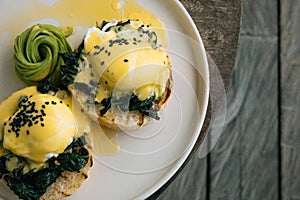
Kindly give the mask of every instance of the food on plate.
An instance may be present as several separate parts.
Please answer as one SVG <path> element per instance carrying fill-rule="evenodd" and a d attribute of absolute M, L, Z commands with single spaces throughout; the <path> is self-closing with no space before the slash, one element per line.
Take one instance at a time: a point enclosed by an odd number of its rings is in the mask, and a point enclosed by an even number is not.
<path fill-rule="evenodd" d="M 77 190 L 88 175 L 88 171 L 92 164 L 92 156 L 90 152 L 91 148 L 87 142 L 89 133 L 78 128 L 76 121 L 71 108 L 72 99 L 67 91 L 48 91 L 48 93 L 40 93 L 35 85 L 18 91 L 14 93 L 0 104 L 0 177 L 8 186 L 12 191 L 22 199 L 56 199 L 69 196 Z"/>
<path fill-rule="evenodd" d="M 67 85 L 75 98 L 81 105 L 93 118 L 98 120 L 100 124 L 116 130 L 122 129 L 129 130 L 144 126 L 152 122 L 154 118 L 159 121 L 161 112 L 170 96 L 173 82 L 172 78 L 171 65 L 167 50 L 162 47 L 162 42 L 155 29 L 139 20 L 135 20 L 119 21 L 113 20 L 108 22 L 104 21 L 101 26 L 92 27 L 88 30 L 83 42 L 75 53 L 63 56 L 66 65 L 61 68 L 63 72 L 62 79 L 65 85 Z"/>
<path fill-rule="evenodd" d="M 69 44 L 65 38 L 73 33 L 73 28 L 69 27 L 60 28 L 49 24 L 37 24 L 27 29 L 15 38 L 14 51 L 15 69 L 16 73 L 21 80 L 28 85 L 36 85 L 40 81 L 44 79 L 48 80 L 55 85 L 59 85 L 60 77 L 60 67 L 63 61 L 60 54 L 62 53 L 71 52 L 72 50 Z"/>

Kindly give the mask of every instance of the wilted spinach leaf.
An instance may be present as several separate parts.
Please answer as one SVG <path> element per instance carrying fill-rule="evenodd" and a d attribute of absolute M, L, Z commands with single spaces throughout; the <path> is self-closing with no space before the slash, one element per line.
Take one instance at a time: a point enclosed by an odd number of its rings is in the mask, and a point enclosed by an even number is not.
<path fill-rule="evenodd" d="M 78 171 L 84 167 L 85 167 L 88 162 L 89 156 L 88 150 L 84 148 L 85 142 L 84 137 L 74 140 L 67 148 L 68 152 L 60 154 L 58 157 L 53 157 L 48 160 L 49 167 L 47 167 L 37 171 L 32 170 L 24 174 L 23 171 L 23 167 L 15 169 L 10 173 L 6 170 L 6 166 L 5 164 L 6 160 L 4 156 L 0 157 L 0 174 L 2 173 L 7 184 L 12 191 L 22 199 L 27 200 L 38 200 L 46 191 L 49 186 L 54 183 L 63 171 Z"/>
<path fill-rule="evenodd" d="M 106 98 L 101 101 L 101 105 L 105 107 L 104 108 L 100 110 L 100 115 L 102 116 L 110 109 L 112 104 L 117 106 L 121 111 L 125 112 L 130 111 L 134 111 L 136 110 L 143 114 L 155 119 L 158 120 L 160 119 L 157 112 L 153 107 L 153 101 L 155 100 L 155 96 L 154 95 L 142 101 L 134 94 L 130 96 L 126 95 L 122 96 L 118 99 L 110 97 Z"/>

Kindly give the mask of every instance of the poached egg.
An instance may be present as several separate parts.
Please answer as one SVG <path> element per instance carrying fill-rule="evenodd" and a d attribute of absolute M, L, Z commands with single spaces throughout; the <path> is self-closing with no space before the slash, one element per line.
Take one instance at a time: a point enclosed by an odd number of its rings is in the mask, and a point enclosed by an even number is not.
<path fill-rule="evenodd" d="M 165 91 L 166 83 L 171 76 L 171 72 L 168 52 L 163 48 L 160 40 L 156 33 L 155 29 L 139 20 L 129 20 L 125 22 L 120 22 L 113 20 L 104 25 L 101 29 L 98 27 L 93 27 L 88 30 L 84 40 L 84 52 L 83 73 L 78 74 L 76 81 L 90 83 L 91 81 L 98 82 L 97 97 L 98 101 L 114 93 L 132 92 L 139 97 L 140 101 L 154 95 L 157 100 L 162 96 Z"/>
<path fill-rule="evenodd" d="M 36 91 L 36 86 L 26 88 L 15 93 L 3 102 L 0 104 L 0 110 L 5 110 L 6 106 L 9 108 L 4 113 L 0 123 L 2 124 L 1 137 L 3 141 L 3 147 L 18 156 L 26 158 L 39 163 L 42 163 L 53 156 L 56 156 L 64 151 L 67 146 L 72 142 L 77 131 L 74 116 L 71 110 L 65 102 L 57 97 L 47 94 L 41 94 Z"/>

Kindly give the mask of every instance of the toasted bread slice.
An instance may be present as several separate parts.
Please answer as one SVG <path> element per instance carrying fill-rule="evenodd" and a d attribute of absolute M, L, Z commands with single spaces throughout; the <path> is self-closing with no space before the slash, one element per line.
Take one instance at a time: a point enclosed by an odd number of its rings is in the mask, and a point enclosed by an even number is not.
<path fill-rule="evenodd" d="M 79 63 L 79 72 L 74 79 L 74 83 L 67 86 L 69 90 L 81 106 L 89 115 L 92 119 L 109 128 L 117 130 L 133 130 L 147 125 L 153 122 L 153 112 L 154 118 L 158 119 L 156 113 L 160 115 L 168 100 L 171 94 L 171 90 L 173 85 L 172 72 L 172 67 L 168 53 L 162 47 L 161 42 L 156 33 L 151 27 L 144 25 L 140 20 L 129 20 L 125 22 L 122 21 L 118 22 L 114 21 L 106 23 L 101 29 L 102 32 L 98 33 L 95 29 L 91 29 L 83 44 L 87 46 L 83 51 L 82 57 Z M 161 89 L 159 94 L 155 93 L 159 98 L 153 101 L 151 109 L 140 111 L 141 106 L 136 106 L 135 109 L 120 109 L 119 105 L 123 106 L 122 102 L 118 105 L 111 102 L 109 106 L 101 104 L 103 99 L 112 99 L 116 96 L 121 99 L 122 95 L 130 95 L 130 92 L 134 93 L 133 84 L 137 87 L 153 81 L 152 76 L 160 77 L 164 77 L 159 79 L 160 81 L 152 83 L 163 85 L 165 89 Z M 135 52 L 137 57 L 139 51 L 144 51 L 142 55 L 146 55 L 145 64 L 143 58 L 138 58 L 139 62 L 135 60 L 130 68 L 124 64 L 126 70 L 122 71 L 122 63 L 131 63 L 126 59 L 122 60 L 120 64 L 113 68 L 116 73 L 110 69 L 110 65 L 106 66 L 106 63 L 112 63 L 116 62 L 121 58 L 120 54 L 128 53 L 125 55 Z M 89 39 L 92 31 L 94 36 L 103 34 L 109 29 L 114 29 L 111 27 L 117 27 L 115 32 L 118 34 L 106 42 L 92 43 L 98 40 Z M 136 62 L 140 64 L 136 66 L 148 66 L 153 65 L 153 69 L 158 69 L 162 70 L 162 68 L 155 68 L 159 65 L 168 68 L 162 76 L 160 72 L 155 70 L 151 71 L 146 68 L 134 68 Z M 98 95 L 102 98 L 98 98 L 96 93 L 97 83 L 106 91 L 105 95 Z M 121 41 L 127 41 L 127 45 L 122 45 L 114 46 L 112 42 Z M 134 74 L 133 77 L 123 82 L 119 79 L 125 78 L 127 74 Z M 111 51 L 107 55 L 102 52 L 105 48 Z M 157 52 L 151 55 L 149 49 Z M 150 78 L 141 74 L 145 74 L 149 73 Z M 104 107 L 106 112 L 104 114 L 101 112 Z M 112 83 L 120 81 L 119 85 Z M 124 87 L 116 87 L 124 84 Z M 119 94 L 114 95 L 114 91 Z M 91 51 L 90 47 L 94 47 Z M 145 104 L 149 105 L 149 101 Z M 114 56 L 114 51 L 117 52 Z M 113 74 L 120 74 L 115 76 Z M 138 43 L 141 43 L 140 47 Z M 102 45 L 102 48 L 98 48 Z"/>
<path fill-rule="evenodd" d="M 112 129 L 117 130 L 133 130 L 147 125 L 152 123 L 154 119 L 146 115 L 141 113 L 138 111 L 133 111 L 123 112 L 117 109 L 110 108 L 105 115 L 101 116 L 100 113 L 97 118 L 97 119 L 100 124 Z M 154 104 L 158 113 L 158 115 L 160 115 L 168 100 L 171 94 L 171 90 L 173 82 L 171 77 L 167 83 L 165 91 L 163 96 L 160 101 L 155 101 Z"/>
<path fill-rule="evenodd" d="M 118 109 L 115 109 L 113 105 L 104 115 L 100 115 L 100 111 L 102 107 L 91 105 L 86 104 L 87 101 L 94 101 L 83 92 L 79 90 L 75 89 L 70 85 L 69 89 L 82 108 L 85 110 L 94 121 L 98 121 L 103 126 L 116 130 L 133 130 L 147 125 L 152 123 L 154 119 L 150 117 L 135 110 L 131 111 L 123 112 Z M 171 95 L 171 91 L 173 84 L 172 76 L 171 75 L 166 84 L 165 91 L 162 98 L 159 100 L 155 100 L 154 103 L 155 108 L 157 111 L 158 115 L 160 115 Z"/>
<path fill-rule="evenodd" d="M 43 200 L 55 200 L 63 198 L 70 196 L 79 189 L 79 188 L 82 184 L 88 177 L 88 173 L 89 169 L 93 166 L 92 154 L 90 154 L 89 160 L 86 166 L 79 171 L 77 172 L 72 172 L 66 171 L 61 174 L 52 185 L 49 186 L 45 194 L 39 199 Z"/>

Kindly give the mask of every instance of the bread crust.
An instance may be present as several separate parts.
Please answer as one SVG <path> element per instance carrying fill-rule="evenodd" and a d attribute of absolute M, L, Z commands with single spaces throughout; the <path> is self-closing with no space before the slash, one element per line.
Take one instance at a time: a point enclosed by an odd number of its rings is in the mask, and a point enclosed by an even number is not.
<path fill-rule="evenodd" d="M 150 117 L 137 111 L 129 111 L 124 113 L 124 112 L 119 111 L 116 109 L 110 108 L 105 115 L 102 116 L 99 114 L 97 119 L 100 124 L 109 128 L 116 130 L 133 130 L 138 128 L 143 127 L 153 122 L 153 118 Z M 167 82 L 165 91 L 163 97 L 158 101 L 154 102 L 157 111 L 159 116 L 165 106 L 171 95 L 171 91 L 173 84 L 172 75 L 169 80 Z"/>
<path fill-rule="evenodd" d="M 114 109 L 113 106 L 103 115 L 100 114 L 100 110 L 99 106 L 87 105 L 86 102 L 95 102 L 95 99 L 90 98 L 83 92 L 77 89 L 72 84 L 68 86 L 68 89 L 79 104 L 94 121 L 98 121 L 100 125 L 102 125 L 111 129 L 118 130 L 134 130 L 152 123 L 154 119 L 148 116 L 137 111 L 131 111 L 123 112 L 117 109 Z M 165 90 L 163 94 L 163 97 L 158 100 L 155 100 L 153 105 L 159 116 L 165 106 L 171 95 L 173 84 L 172 69 L 172 65 L 170 61 L 169 55 L 167 55 L 167 63 L 163 63 L 170 69 L 170 74 L 169 78 L 166 82 Z M 122 21 L 118 22 L 122 24 Z M 76 51 L 78 52 L 78 48 Z"/>
<path fill-rule="evenodd" d="M 73 97 L 86 112 L 94 121 L 98 121 L 102 125 L 111 129 L 117 130 L 121 130 L 125 131 L 128 130 L 132 130 L 140 128 L 152 123 L 154 119 L 148 116 L 137 111 L 131 111 L 123 112 L 117 109 L 113 109 L 113 105 L 104 115 L 100 115 L 101 108 L 91 105 L 89 106 L 84 102 L 93 101 L 95 100 L 93 99 L 83 92 L 73 87 L 73 85 L 69 85 L 67 90 L 71 91 Z M 173 86 L 172 69 L 171 64 L 169 61 L 168 66 L 170 70 L 170 76 L 166 83 L 165 90 L 161 99 L 159 100 L 155 100 L 154 103 L 155 110 L 157 110 L 159 117 L 171 95 Z"/>
<path fill-rule="evenodd" d="M 61 173 L 61 174 L 56 180 L 56 181 L 47 188 L 46 193 L 40 197 L 40 200 L 55 200 L 63 198 L 70 196 L 79 189 L 82 184 L 88 177 L 88 172 L 91 167 L 92 167 L 93 163 L 92 154 L 90 153 L 89 161 L 88 162 L 85 167 L 80 170 L 81 171 L 73 172 L 65 171 Z"/>

